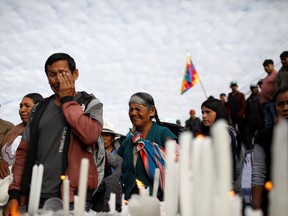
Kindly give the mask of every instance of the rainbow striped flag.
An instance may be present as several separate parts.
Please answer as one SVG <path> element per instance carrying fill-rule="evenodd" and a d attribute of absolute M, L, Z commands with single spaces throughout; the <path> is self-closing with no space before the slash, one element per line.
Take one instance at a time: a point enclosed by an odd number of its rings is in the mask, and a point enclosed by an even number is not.
<path fill-rule="evenodd" d="M 186 61 L 186 68 L 184 74 L 184 76 L 181 89 L 181 95 L 191 88 L 199 82 L 200 82 L 200 80 L 198 76 L 197 72 L 193 64 L 190 56 L 188 52 L 187 54 Z"/>

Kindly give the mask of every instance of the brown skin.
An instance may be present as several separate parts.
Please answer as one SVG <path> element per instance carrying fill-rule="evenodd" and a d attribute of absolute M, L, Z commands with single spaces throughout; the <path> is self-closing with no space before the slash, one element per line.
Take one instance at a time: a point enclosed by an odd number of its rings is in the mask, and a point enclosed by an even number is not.
<path fill-rule="evenodd" d="M 287 119 L 288 119 L 288 91 L 282 93 L 280 93 L 277 98 L 276 103 L 276 108 L 277 114 L 276 123 L 279 121 L 280 117 Z M 262 196 L 264 188 L 263 186 L 256 186 L 252 187 L 252 205 L 253 209 L 261 209 Z"/>
<path fill-rule="evenodd" d="M 47 74 L 48 82 L 52 90 L 55 94 L 55 101 L 54 101 L 57 106 L 60 106 L 61 104 L 60 100 L 66 96 L 75 96 L 77 93 L 75 89 L 75 82 L 78 78 L 79 74 L 78 69 L 77 69 L 72 73 L 69 68 L 67 60 L 60 60 L 53 63 L 47 67 Z M 3 216 L 12 216 L 12 211 L 17 213 L 18 211 L 19 213 L 19 205 L 17 200 L 13 199 L 8 202 L 5 207 L 3 212 Z M 26 203 L 26 199 L 23 197 L 21 197 L 20 204 L 20 206 L 22 206 Z"/>
<path fill-rule="evenodd" d="M 149 108 L 144 106 L 144 105 L 134 103 L 129 106 L 129 117 L 131 121 L 131 122 L 135 128 L 136 131 L 141 132 L 141 136 L 144 140 L 146 138 L 147 134 L 150 129 L 152 125 L 152 118 L 155 114 L 156 111 L 154 107 Z"/>
<path fill-rule="evenodd" d="M 19 108 L 19 115 L 21 119 L 23 124 L 26 125 L 29 117 L 30 112 L 33 106 L 35 105 L 32 99 L 28 97 L 24 97 L 20 103 Z M 0 178 L 3 179 L 7 176 L 10 175 L 9 166 L 9 165 L 5 160 L 1 159 L 0 162 Z"/>
<path fill-rule="evenodd" d="M 108 153 L 110 153 L 114 148 L 113 143 L 115 139 L 114 138 L 112 134 L 110 133 L 102 132 L 102 134 L 101 134 L 103 138 L 105 151 Z"/>
<path fill-rule="evenodd" d="M 68 96 L 74 96 L 77 94 L 75 88 L 75 81 L 78 79 L 79 73 L 77 69 L 72 73 L 69 68 L 68 64 L 66 60 L 60 60 L 55 62 L 51 65 L 48 65 L 47 70 L 47 75 L 48 81 L 52 90 L 55 94 L 55 103 L 58 107 L 59 106 L 61 105 L 60 101 L 63 97 Z"/>

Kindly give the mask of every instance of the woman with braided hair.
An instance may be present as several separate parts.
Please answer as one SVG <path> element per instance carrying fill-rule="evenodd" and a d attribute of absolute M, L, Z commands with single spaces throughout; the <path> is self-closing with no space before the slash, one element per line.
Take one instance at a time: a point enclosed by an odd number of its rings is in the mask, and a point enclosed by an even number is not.
<path fill-rule="evenodd" d="M 161 201 L 163 197 L 163 193 L 161 185 L 163 181 L 161 170 L 165 165 L 165 159 L 161 160 L 161 158 L 156 163 L 157 164 L 161 163 L 163 166 L 155 166 L 155 162 L 149 155 L 153 154 L 153 150 L 156 150 L 156 154 L 160 154 L 164 151 L 166 141 L 170 139 L 176 140 L 177 138 L 169 129 L 161 125 L 155 105 L 153 97 L 147 93 L 143 92 L 139 92 L 132 95 L 129 101 L 129 117 L 134 128 L 130 130 L 130 136 L 125 139 L 118 150 L 118 154 L 123 158 L 122 167 L 122 173 L 120 178 L 122 185 L 122 189 L 125 195 L 125 199 L 128 200 L 133 193 L 138 193 L 138 189 L 136 183 L 135 184 L 136 179 L 140 180 L 144 185 L 150 189 L 150 194 L 152 194 L 153 188 L 154 170 L 158 167 L 160 170 L 160 189 L 158 192 L 158 197 Z M 146 158 L 147 163 L 143 162 L 143 157 L 147 157 Z"/>

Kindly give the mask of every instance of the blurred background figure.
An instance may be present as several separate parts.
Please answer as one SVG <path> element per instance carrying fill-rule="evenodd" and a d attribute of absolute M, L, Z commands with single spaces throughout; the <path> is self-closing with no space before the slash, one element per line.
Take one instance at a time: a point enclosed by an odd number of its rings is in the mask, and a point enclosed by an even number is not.
<path fill-rule="evenodd" d="M 187 121 L 186 119 L 185 126 L 185 128 L 189 130 L 193 133 L 194 136 L 197 136 L 200 132 L 201 134 L 201 121 L 198 117 L 197 118 L 195 114 L 196 114 L 194 109 L 192 109 L 189 111 L 190 117 Z"/>
<path fill-rule="evenodd" d="M 13 126 L 14 126 L 14 124 L 8 121 L 4 120 L 0 118 L 0 142 L 2 138 Z M 1 105 L 0 103 L 0 107 L 1 109 Z"/>
<path fill-rule="evenodd" d="M 265 127 L 269 127 L 273 125 L 276 117 L 275 103 L 273 99 L 275 92 L 275 80 L 277 73 L 278 72 L 274 69 L 274 65 L 273 60 L 269 59 L 266 59 L 263 63 L 263 65 L 264 69 L 267 74 L 267 75 L 263 80 L 261 87 L 260 99 L 260 103 L 262 107 L 264 115 L 264 119 Z"/>
<path fill-rule="evenodd" d="M 264 128 L 257 136 L 255 140 L 254 153 L 254 157 L 252 169 L 252 205 L 254 209 L 262 209 L 264 216 L 268 215 L 269 201 L 268 196 L 269 198 L 269 188 L 265 187 L 265 183 L 270 182 L 271 180 L 271 172 L 274 170 L 271 170 L 272 153 L 273 137 L 273 132 L 275 124 L 271 126 Z M 284 87 L 279 89 L 275 94 L 274 100 L 276 101 L 276 111 L 277 115 L 275 123 L 277 124 L 280 118 L 285 121 L 288 120 L 288 87 Z"/>
<path fill-rule="evenodd" d="M 280 58 L 282 66 L 277 74 L 275 78 L 275 82 L 276 92 L 279 88 L 288 87 L 288 51 L 285 51 L 280 54 Z"/>
<path fill-rule="evenodd" d="M 245 115 L 246 103 L 245 96 L 242 92 L 238 91 L 238 85 L 236 81 L 232 81 L 230 84 L 231 91 L 228 95 L 228 111 L 229 117 L 230 117 L 233 124 L 233 127 L 238 131 L 240 136 L 240 140 L 244 143 L 244 139 L 245 121 Z"/>
<path fill-rule="evenodd" d="M 254 138 L 256 134 L 263 126 L 263 113 L 261 107 L 260 100 L 260 95 L 258 89 L 258 85 L 256 84 L 251 84 L 250 87 L 251 93 L 247 99 L 246 102 L 246 112 L 245 110 L 246 121 L 245 134 L 244 138 L 245 142 L 245 146 L 247 147 L 247 150 L 252 149 L 254 145 Z"/>
<path fill-rule="evenodd" d="M 117 153 L 117 151 L 124 137 L 124 136 L 114 131 L 114 126 L 110 123 L 104 123 L 103 129 L 101 134 L 103 138 L 104 145 L 105 151 L 105 166 L 104 177 L 97 190 L 93 197 L 92 205 L 92 209 L 97 212 L 108 212 L 110 211 L 108 202 L 110 198 L 111 193 L 116 193 L 116 210 L 121 211 L 122 190 L 119 181 L 120 176 L 121 172 L 121 167 L 122 159 Z"/>
<path fill-rule="evenodd" d="M 233 164 L 232 163 L 233 171 L 233 179 L 231 179 L 233 182 L 233 189 L 237 194 L 242 195 L 242 187 L 241 183 L 242 179 L 242 173 L 244 164 L 245 154 L 245 150 L 242 145 L 237 136 L 237 132 L 235 130 L 231 125 L 227 124 L 227 132 L 230 137 L 231 149 L 231 153 Z M 216 121 L 221 119 L 227 121 L 227 114 L 224 105 L 220 100 L 216 99 L 208 99 L 202 103 L 201 107 L 202 113 L 202 131 L 204 135 L 210 136 L 210 130 Z"/>

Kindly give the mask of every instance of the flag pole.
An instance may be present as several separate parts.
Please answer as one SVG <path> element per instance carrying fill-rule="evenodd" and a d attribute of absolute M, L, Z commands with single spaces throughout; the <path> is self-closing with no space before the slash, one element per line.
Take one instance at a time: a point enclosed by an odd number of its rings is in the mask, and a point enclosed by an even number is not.
<path fill-rule="evenodd" d="M 199 76 L 198 74 L 198 77 L 203 91 L 206 99 L 208 99 L 207 95 L 201 80 Z"/>
<path fill-rule="evenodd" d="M 198 72 L 197 71 L 199 81 L 201 85 L 202 89 L 204 93 L 205 98 L 208 99 L 206 92 L 201 80 Z M 189 52 L 186 50 L 188 55 L 189 55 L 189 56 L 191 63 L 193 63 Z"/>

